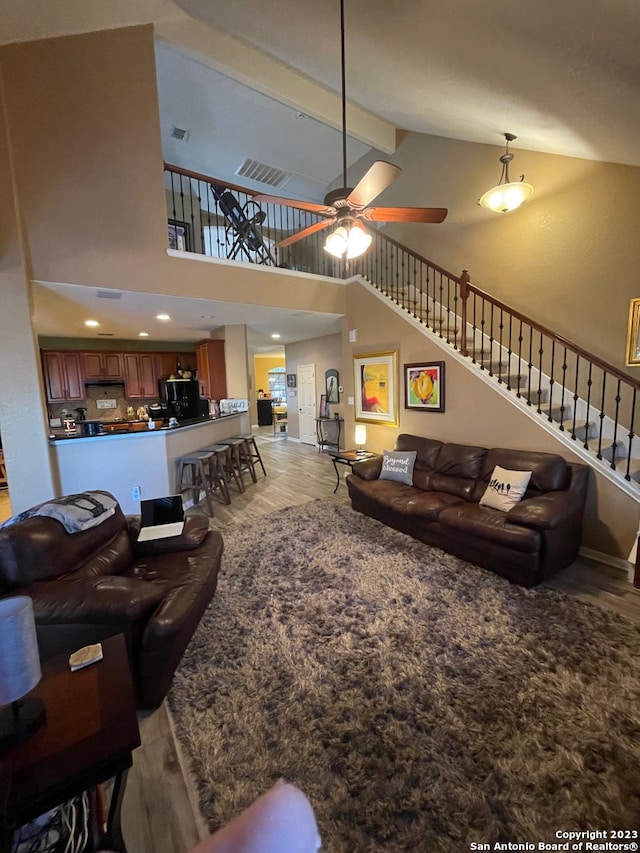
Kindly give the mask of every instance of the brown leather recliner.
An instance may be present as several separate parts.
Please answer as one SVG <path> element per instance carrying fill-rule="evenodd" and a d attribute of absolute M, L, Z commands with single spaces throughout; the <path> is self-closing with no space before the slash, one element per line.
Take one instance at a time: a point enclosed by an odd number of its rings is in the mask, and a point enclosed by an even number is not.
<path fill-rule="evenodd" d="M 0 597 L 19 594 L 32 597 L 40 654 L 43 659 L 59 654 L 68 653 L 117 633 L 125 636 L 139 708 L 149 709 L 157 707 L 165 696 L 184 651 L 216 589 L 223 548 L 222 535 L 208 529 L 208 516 L 187 515 L 182 536 L 142 543 L 136 542 L 139 520 L 127 518 L 116 503 L 115 513 L 96 526 L 80 532 L 68 533 L 61 522 L 53 518 L 35 515 L 0 529 Z"/>

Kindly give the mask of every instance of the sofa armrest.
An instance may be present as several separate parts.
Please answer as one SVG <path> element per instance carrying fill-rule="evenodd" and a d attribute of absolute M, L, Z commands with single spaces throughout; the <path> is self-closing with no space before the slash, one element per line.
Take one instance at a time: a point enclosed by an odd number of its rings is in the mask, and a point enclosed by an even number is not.
<path fill-rule="evenodd" d="M 49 624 L 83 623 L 124 625 L 139 619 L 158 606 L 165 594 L 160 587 L 143 580 L 117 576 L 107 576 L 97 578 L 59 579 L 34 583 L 22 589 L 21 593 L 32 598 L 36 623 Z"/>
<path fill-rule="evenodd" d="M 142 542 L 138 542 L 137 538 L 140 527 L 140 517 L 127 517 L 128 529 L 134 552 L 135 558 L 152 556 L 187 550 L 197 549 L 203 542 L 208 533 L 209 525 L 209 517 L 203 514 L 185 515 L 185 522 L 183 531 L 179 536 L 175 536 Z"/>
<path fill-rule="evenodd" d="M 373 480 L 378 479 L 382 469 L 383 455 L 357 462 L 352 465 L 352 472 L 364 480 Z"/>
<path fill-rule="evenodd" d="M 524 499 L 507 513 L 507 523 L 514 523 L 540 530 L 545 529 L 550 530 L 557 527 L 577 513 L 582 513 L 582 504 L 571 492 L 555 491 L 533 498 Z"/>

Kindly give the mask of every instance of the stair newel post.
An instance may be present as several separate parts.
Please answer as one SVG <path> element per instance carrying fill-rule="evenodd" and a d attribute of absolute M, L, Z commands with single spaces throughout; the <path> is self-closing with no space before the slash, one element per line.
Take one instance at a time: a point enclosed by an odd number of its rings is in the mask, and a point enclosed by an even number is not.
<path fill-rule="evenodd" d="M 468 357 L 466 328 L 467 322 L 467 301 L 470 294 L 469 288 L 470 276 L 467 269 L 463 269 L 462 273 L 459 280 L 460 289 L 461 311 L 461 334 L 460 351 L 463 356 Z"/>

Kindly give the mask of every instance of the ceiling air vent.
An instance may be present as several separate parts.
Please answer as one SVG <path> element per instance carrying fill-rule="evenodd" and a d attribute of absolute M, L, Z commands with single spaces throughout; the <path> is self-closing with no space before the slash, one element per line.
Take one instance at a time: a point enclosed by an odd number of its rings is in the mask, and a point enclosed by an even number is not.
<path fill-rule="evenodd" d="M 99 289 L 96 294 L 97 298 L 108 299 L 114 299 L 116 300 L 122 298 L 122 292 L 117 291 L 113 290 L 107 290 Z"/>
<path fill-rule="evenodd" d="M 274 187 L 278 187 L 291 177 L 292 173 L 284 171 L 280 169 L 251 158 L 247 158 L 240 168 L 237 170 L 236 174 L 254 181 Z"/>
<path fill-rule="evenodd" d="M 185 129 L 174 126 L 172 126 L 170 136 L 176 140 L 186 142 L 189 137 L 189 131 Z"/>

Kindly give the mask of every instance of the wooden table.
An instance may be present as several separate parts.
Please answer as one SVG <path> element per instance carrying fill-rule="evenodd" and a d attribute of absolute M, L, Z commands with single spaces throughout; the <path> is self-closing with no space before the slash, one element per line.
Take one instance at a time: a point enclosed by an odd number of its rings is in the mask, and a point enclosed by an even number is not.
<path fill-rule="evenodd" d="M 115 777 L 105 837 L 100 844 L 108 849 L 126 851 L 120 825 L 120 811 L 127 771 L 132 764 L 132 752 L 140 743 L 134 694 L 123 635 L 118 635 L 102 641 L 103 660 L 75 672 L 70 671 L 67 656 L 43 664 L 43 678 L 31 694 L 44 700 L 46 715 L 45 724 L 26 741 L 0 755 L 0 760 L 9 776 L 9 788 L 4 807 L 4 818 L 0 828 L 0 851 L 10 851 L 13 830 L 91 788 Z"/>
<path fill-rule="evenodd" d="M 334 490 L 334 495 L 340 485 L 340 477 L 337 464 L 343 464 L 348 466 L 352 469 L 355 463 L 368 459 L 374 458 L 379 455 L 372 452 L 356 450 L 346 450 L 342 451 L 336 450 L 325 450 L 324 452 L 331 457 L 336 475 L 337 481 Z"/>

